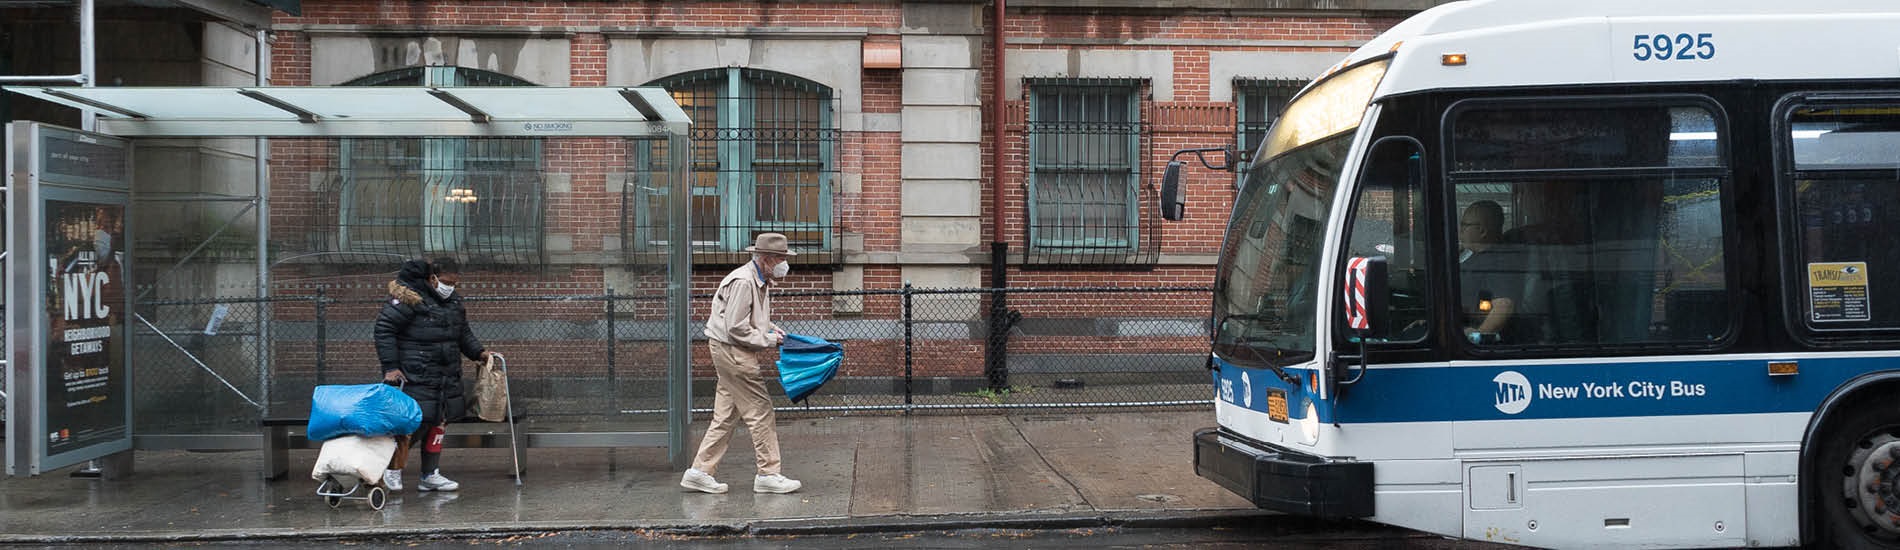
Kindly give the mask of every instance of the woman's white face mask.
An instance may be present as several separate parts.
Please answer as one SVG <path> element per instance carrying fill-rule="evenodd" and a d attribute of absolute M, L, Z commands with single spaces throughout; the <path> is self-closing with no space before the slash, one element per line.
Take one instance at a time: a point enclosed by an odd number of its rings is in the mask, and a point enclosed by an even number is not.
<path fill-rule="evenodd" d="M 438 279 L 435 285 L 435 291 L 439 297 L 445 299 L 451 296 L 454 292 L 455 287 L 441 283 Z"/>

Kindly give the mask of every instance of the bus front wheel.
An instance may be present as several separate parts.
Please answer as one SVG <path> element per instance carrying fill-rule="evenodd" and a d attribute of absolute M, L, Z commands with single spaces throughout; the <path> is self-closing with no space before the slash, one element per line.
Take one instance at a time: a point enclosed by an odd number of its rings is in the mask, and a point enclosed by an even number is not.
<path fill-rule="evenodd" d="M 1824 516 L 1819 520 L 1823 547 L 1853 549 L 1876 548 L 1900 548 L 1900 411 L 1875 405 L 1869 401 L 1862 401 L 1827 431 L 1817 457 L 1814 476 Z"/>

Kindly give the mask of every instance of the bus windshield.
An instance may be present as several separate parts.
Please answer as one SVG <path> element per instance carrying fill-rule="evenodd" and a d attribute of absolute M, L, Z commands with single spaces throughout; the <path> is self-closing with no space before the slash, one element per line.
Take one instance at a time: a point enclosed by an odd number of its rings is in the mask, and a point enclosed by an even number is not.
<path fill-rule="evenodd" d="M 1215 316 L 1218 328 L 1214 344 L 1214 352 L 1234 364 L 1257 367 L 1291 365 L 1313 358 L 1317 284 L 1315 280 L 1322 250 L 1319 246 L 1340 168 L 1351 141 L 1351 133 L 1341 133 L 1252 168 L 1239 198 L 1226 244 L 1222 252 L 1217 279 Z"/>
<path fill-rule="evenodd" d="M 1236 206 L 1217 270 L 1214 351 L 1226 361 L 1249 367 L 1286 366 L 1310 360 L 1314 357 L 1320 242 L 1345 155 L 1388 61 L 1380 60 L 1349 69 L 1322 81 L 1294 100 L 1270 131 L 1255 158 L 1266 159 L 1250 168 Z"/>

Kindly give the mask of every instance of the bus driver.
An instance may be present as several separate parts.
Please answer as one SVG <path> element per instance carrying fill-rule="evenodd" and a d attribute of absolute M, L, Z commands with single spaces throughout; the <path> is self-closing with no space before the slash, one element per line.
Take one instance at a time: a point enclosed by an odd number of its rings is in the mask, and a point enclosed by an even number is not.
<path fill-rule="evenodd" d="M 1468 206 L 1460 217 L 1458 236 L 1461 249 L 1459 259 L 1461 304 L 1464 321 L 1463 336 L 1472 343 L 1485 344 L 1498 343 L 1515 308 L 1513 287 L 1522 289 L 1520 268 L 1513 265 L 1512 255 L 1501 250 L 1503 211 L 1498 203 L 1483 199 Z"/>

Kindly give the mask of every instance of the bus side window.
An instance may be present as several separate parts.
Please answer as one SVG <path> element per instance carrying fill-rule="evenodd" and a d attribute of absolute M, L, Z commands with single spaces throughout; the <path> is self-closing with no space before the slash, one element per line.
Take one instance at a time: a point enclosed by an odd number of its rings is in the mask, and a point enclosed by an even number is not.
<path fill-rule="evenodd" d="M 1683 345 L 1690 348 L 1719 345 L 1732 324 L 1724 251 L 1723 197 L 1725 169 L 1718 142 L 1725 127 L 1714 109 L 1696 100 L 1644 101 L 1577 99 L 1570 101 L 1475 102 L 1453 113 L 1449 141 L 1454 213 L 1489 212 L 1460 223 L 1460 240 L 1479 242 L 1453 264 L 1461 320 L 1473 345 L 1543 354 L 1576 353 L 1556 347 Z M 1494 226 L 1502 238 L 1490 237 Z"/>
<path fill-rule="evenodd" d="M 1407 137 L 1385 137 L 1373 145 L 1359 179 L 1344 258 L 1381 256 L 1387 259 L 1389 288 L 1386 342 L 1416 342 L 1428 335 L 1430 299 L 1425 257 L 1427 233 L 1424 229 L 1423 207 L 1424 150 L 1417 141 Z"/>
<path fill-rule="evenodd" d="M 1794 174 L 1780 183 L 1795 201 L 1787 225 L 1795 230 L 1794 266 L 1789 294 L 1809 335 L 1833 337 L 1847 344 L 1862 344 L 1871 339 L 1891 339 L 1891 331 L 1900 327 L 1900 283 L 1900 206 L 1900 155 L 1900 103 L 1884 98 L 1793 105 L 1786 111 L 1787 133 L 1779 137 L 1788 143 Z"/>

